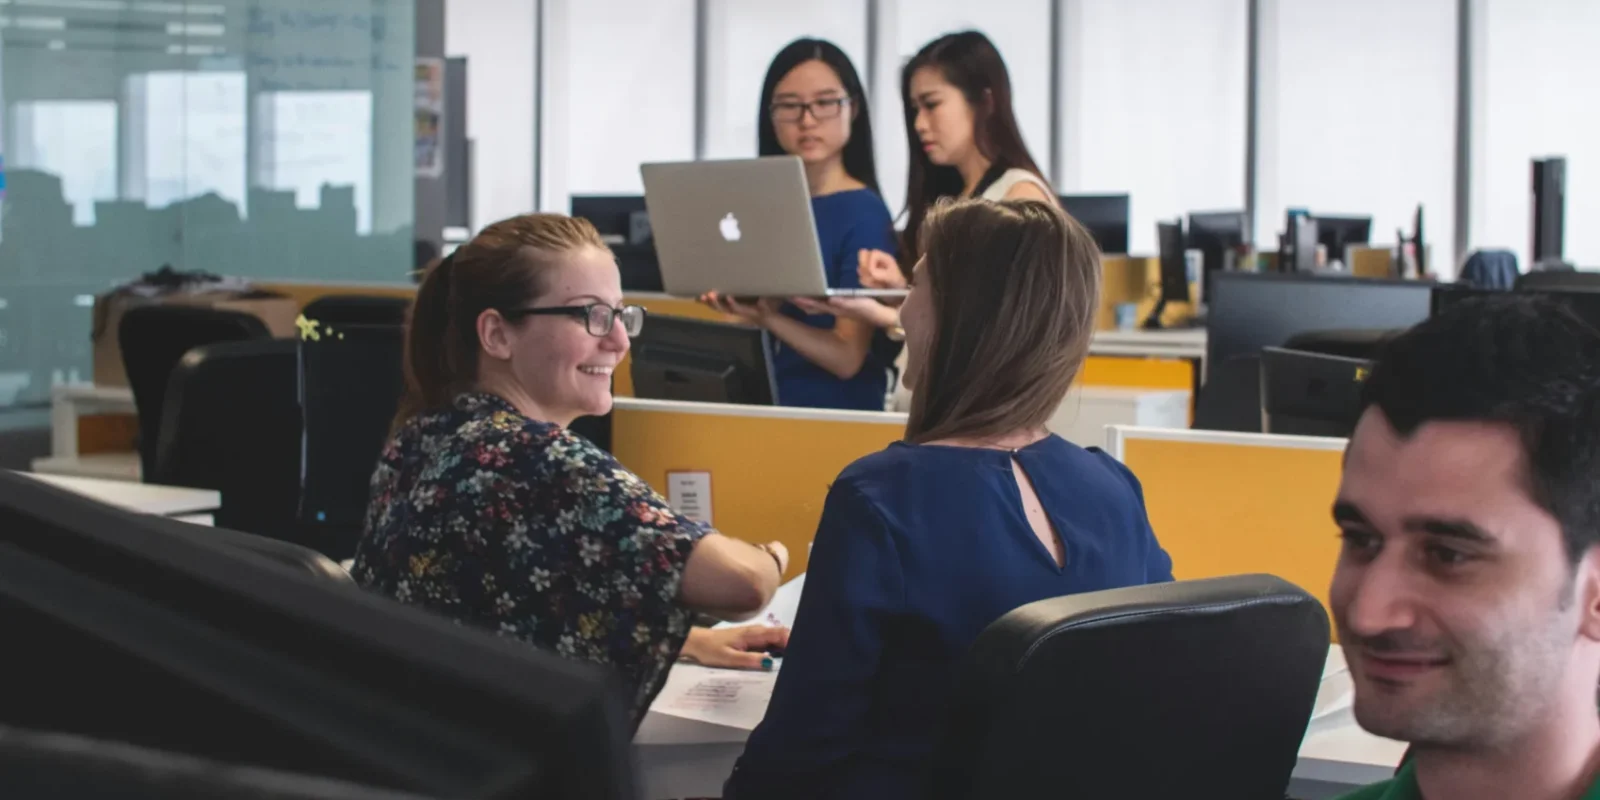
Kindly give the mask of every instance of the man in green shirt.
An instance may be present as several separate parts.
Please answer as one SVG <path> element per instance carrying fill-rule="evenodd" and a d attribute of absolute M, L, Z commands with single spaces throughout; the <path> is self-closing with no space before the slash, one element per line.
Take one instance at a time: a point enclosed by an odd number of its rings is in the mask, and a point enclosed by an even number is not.
<path fill-rule="evenodd" d="M 1600 334 L 1554 301 L 1522 295 L 1461 303 L 1403 334 L 1387 347 L 1363 385 L 1363 413 L 1349 442 L 1334 514 L 1344 543 L 1330 591 L 1330 603 L 1355 686 L 1354 717 L 1370 733 L 1411 743 L 1411 757 L 1394 779 L 1348 795 L 1351 800 L 1600 800 L 1600 716 L 1595 705 L 1600 676 Z"/>

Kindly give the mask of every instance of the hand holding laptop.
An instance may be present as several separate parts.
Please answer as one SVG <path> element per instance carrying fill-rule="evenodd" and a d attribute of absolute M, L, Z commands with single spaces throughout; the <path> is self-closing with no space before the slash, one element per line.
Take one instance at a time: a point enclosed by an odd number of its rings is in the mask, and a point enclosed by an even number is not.
<path fill-rule="evenodd" d="M 781 301 L 771 298 L 760 298 L 748 303 L 751 298 L 737 298 L 712 291 L 699 296 L 700 302 L 719 312 L 756 325 L 762 325 L 767 318 L 779 312 Z"/>
<path fill-rule="evenodd" d="M 868 297 L 836 297 L 821 299 L 802 297 L 791 298 L 790 302 L 809 314 L 824 314 L 856 320 L 878 328 L 891 328 L 898 325 L 899 314 L 897 309 L 879 300 Z"/>
<path fill-rule="evenodd" d="M 862 286 L 874 289 L 906 289 L 908 284 L 895 257 L 884 251 L 872 249 L 862 249 L 859 254 L 858 276 Z"/>

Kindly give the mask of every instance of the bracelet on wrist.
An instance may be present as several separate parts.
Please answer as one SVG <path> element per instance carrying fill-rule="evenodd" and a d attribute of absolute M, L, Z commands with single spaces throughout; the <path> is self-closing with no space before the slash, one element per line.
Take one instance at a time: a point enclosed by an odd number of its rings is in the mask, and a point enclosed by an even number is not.
<path fill-rule="evenodd" d="M 784 574 L 785 568 L 779 555 L 774 548 L 767 544 L 757 544 L 757 547 L 767 553 L 772 559 L 780 577 Z"/>

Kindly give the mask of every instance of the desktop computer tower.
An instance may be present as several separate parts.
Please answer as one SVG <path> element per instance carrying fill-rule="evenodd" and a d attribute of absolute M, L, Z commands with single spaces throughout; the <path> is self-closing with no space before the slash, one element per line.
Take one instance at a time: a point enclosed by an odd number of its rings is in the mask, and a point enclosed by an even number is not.
<path fill-rule="evenodd" d="M 1564 156 L 1532 160 L 1532 220 L 1531 224 L 1532 238 L 1530 257 L 1532 265 L 1561 261 L 1563 254 L 1566 164 Z"/>

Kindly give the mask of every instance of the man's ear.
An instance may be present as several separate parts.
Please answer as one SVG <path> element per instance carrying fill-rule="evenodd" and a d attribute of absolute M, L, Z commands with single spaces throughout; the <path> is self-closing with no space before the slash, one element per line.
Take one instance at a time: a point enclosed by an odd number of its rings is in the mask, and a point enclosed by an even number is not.
<path fill-rule="evenodd" d="M 1574 580 L 1577 603 L 1580 603 L 1580 634 L 1593 641 L 1600 642 L 1600 547 L 1590 547 L 1577 566 Z"/>
<path fill-rule="evenodd" d="M 511 358 L 512 352 L 510 323 L 496 309 L 485 309 L 476 320 L 476 332 L 481 349 L 492 358 L 503 361 Z"/>

